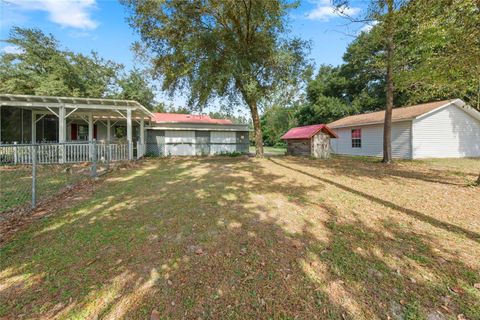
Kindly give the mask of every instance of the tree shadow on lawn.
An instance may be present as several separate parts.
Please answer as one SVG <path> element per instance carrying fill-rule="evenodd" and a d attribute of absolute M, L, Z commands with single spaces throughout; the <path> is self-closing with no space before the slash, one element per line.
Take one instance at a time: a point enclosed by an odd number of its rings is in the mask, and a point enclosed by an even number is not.
<path fill-rule="evenodd" d="M 310 195 L 326 188 L 322 183 L 308 183 L 294 172 L 277 170 L 267 161 L 216 158 L 183 160 L 169 159 L 146 162 L 143 170 L 124 172 L 108 179 L 90 202 L 62 212 L 24 231 L 0 250 L 0 316 L 16 317 L 22 314 L 32 318 L 147 318 L 155 308 L 166 319 L 294 319 L 362 319 L 414 316 L 439 310 L 451 316 L 459 311 L 474 319 L 480 312 L 478 293 L 468 289 L 479 280 L 478 270 L 471 269 L 461 262 L 442 259 L 429 244 L 431 239 L 419 235 L 393 221 L 383 222 L 380 230 L 368 226 L 359 220 L 352 223 L 343 222 L 338 212 L 324 204 L 312 201 Z"/>
<path fill-rule="evenodd" d="M 312 165 L 319 166 L 332 172 L 359 178 L 364 177 L 380 179 L 393 178 L 408 179 L 445 185 L 464 186 L 469 186 L 478 177 L 478 173 L 473 169 L 469 172 L 454 169 L 446 167 L 442 169 L 435 169 L 423 164 L 420 160 L 398 160 L 392 164 L 385 164 L 381 163 L 380 159 L 373 157 L 355 157 L 334 155 L 333 161 L 327 160 L 318 161 L 318 159 L 310 159 L 306 158 L 302 159 L 297 157 L 295 158 L 307 166 Z M 411 170 L 410 165 L 414 165 L 416 170 Z"/>
<path fill-rule="evenodd" d="M 369 200 L 370 201 L 390 208 L 408 215 L 439 228 L 462 235 L 472 240 L 480 243 L 480 234 L 450 223 L 436 219 L 433 217 L 412 209 L 402 207 L 392 202 L 378 198 L 367 193 L 342 184 L 326 178 L 315 175 L 306 171 L 297 169 L 291 166 L 286 165 L 274 159 L 269 159 L 275 164 L 318 180 L 322 182 L 330 184 L 347 192 L 352 193 Z"/>

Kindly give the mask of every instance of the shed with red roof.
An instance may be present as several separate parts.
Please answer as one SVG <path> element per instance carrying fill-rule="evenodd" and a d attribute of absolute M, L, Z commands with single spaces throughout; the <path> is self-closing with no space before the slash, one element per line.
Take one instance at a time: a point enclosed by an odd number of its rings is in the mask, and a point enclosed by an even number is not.
<path fill-rule="evenodd" d="M 324 124 L 317 124 L 308 126 L 296 127 L 291 129 L 280 138 L 287 143 L 287 154 L 292 155 L 312 156 L 318 158 L 328 158 L 330 154 L 330 139 L 338 137 L 333 131 Z"/>

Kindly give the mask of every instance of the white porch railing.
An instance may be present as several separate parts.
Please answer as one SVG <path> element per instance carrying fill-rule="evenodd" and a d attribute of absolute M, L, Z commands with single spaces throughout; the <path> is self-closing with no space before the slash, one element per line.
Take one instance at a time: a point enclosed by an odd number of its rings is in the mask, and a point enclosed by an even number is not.
<path fill-rule="evenodd" d="M 93 143 L 68 143 L 30 144 L 0 144 L 0 163 L 17 164 L 32 164 L 32 159 L 33 149 L 35 147 L 37 163 L 42 164 L 71 163 L 77 163 L 94 161 L 100 161 L 104 162 L 128 160 L 129 156 L 128 144 L 104 144 L 92 142 Z"/>
<path fill-rule="evenodd" d="M 97 147 L 97 160 L 100 161 L 112 161 L 127 160 L 128 158 L 128 144 L 98 144 Z"/>

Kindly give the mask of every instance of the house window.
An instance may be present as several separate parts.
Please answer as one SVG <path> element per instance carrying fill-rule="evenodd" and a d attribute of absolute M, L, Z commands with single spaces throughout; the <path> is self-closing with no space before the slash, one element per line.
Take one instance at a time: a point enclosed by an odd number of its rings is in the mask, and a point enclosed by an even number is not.
<path fill-rule="evenodd" d="M 351 132 L 352 148 L 361 148 L 362 141 L 361 138 L 361 129 L 352 129 Z"/>
<path fill-rule="evenodd" d="M 87 141 L 88 139 L 88 126 L 86 125 L 78 125 L 78 132 L 77 139 L 81 141 Z"/>

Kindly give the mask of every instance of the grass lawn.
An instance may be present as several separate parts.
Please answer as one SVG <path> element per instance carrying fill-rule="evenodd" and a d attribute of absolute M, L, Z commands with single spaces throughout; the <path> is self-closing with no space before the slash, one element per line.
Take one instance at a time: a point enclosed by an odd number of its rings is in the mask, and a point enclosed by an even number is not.
<path fill-rule="evenodd" d="M 11 209 L 15 207 L 31 203 L 32 177 L 32 167 L 29 165 L 19 165 L 15 166 L 5 165 L 0 165 L 0 213 Z M 73 184 L 85 178 L 90 176 L 90 167 L 83 165 L 37 165 L 36 182 L 37 200 L 54 195 L 64 188 Z"/>
<path fill-rule="evenodd" d="M 264 146 L 264 153 L 266 153 L 268 155 L 285 155 L 287 150 L 284 148 L 272 147 Z M 255 146 L 250 146 L 249 148 L 249 152 L 254 154 L 256 149 Z"/>
<path fill-rule="evenodd" d="M 158 310 L 161 319 L 425 319 L 465 319 L 480 319 L 480 189 L 466 185 L 477 178 L 480 160 L 404 161 L 387 167 L 373 159 L 336 157 L 326 161 L 287 157 L 264 159 L 219 157 L 182 159 L 176 158 L 146 160 L 139 168 L 115 172 L 102 180 L 94 193 L 85 195 L 86 199 L 34 223 L 19 232 L 0 249 L 0 318 L 91 319 L 148 319 L 153 310 Z"/>

